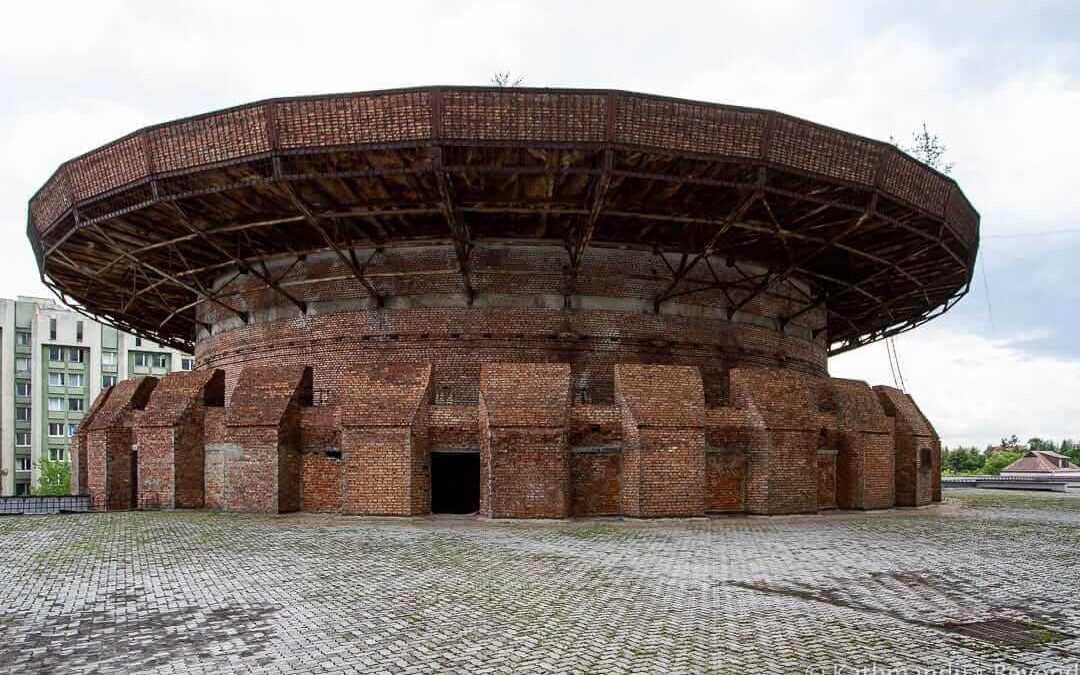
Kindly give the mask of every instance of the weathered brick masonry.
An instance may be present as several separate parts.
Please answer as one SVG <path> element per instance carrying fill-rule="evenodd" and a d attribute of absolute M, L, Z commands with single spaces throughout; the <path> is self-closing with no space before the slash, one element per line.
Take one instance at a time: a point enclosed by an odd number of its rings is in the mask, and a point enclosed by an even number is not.
<path fill-rule="evenodd" d="M 431 511 L 432 450 L 479 453 L 479 513 L 492 517 L 519 518 L 618 515 L 637 517 L 699 516 L 711 513 L 800 513 L 836 508 L 868 509 L 920 505 L 939 499 L 939 441 L 911 398 L 895 389 L 777 369 L 731 369 L 729 405 L 706 406 L 700 372 L 692 366 L 618 364 L 614 374 L 615 404 L 575 402 L 569 363 L 487 363 L 481 369 L 477 405 L 436 404 L 431 365 L 397 364 L 349 366 L 332 402 L 313 405 L 311 367 L 244 367 L 226 403 L 223 370 L 202 370 L 123 382 L 101 394 L 74 438 L 76 490 L 90 492 L 97 508 L 208 508 L 275 513 L 298 510 L 383 515 L 419 515 Z"/>

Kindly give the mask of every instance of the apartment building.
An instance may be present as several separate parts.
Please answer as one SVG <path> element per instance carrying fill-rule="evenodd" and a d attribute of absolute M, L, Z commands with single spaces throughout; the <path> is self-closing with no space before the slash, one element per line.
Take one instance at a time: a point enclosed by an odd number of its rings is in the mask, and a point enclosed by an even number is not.
<path fill-rule="evenodd" d="M 87 318 L 50 299 L 21 296 L 14 300 L 0 299 L 0 495 L 29 494 L 38 477 L 38 464 L 44 459 L 70 461 L 70 441 L 84 413 L 101 390 L 123 379 L 144 375 L 160 376 L 175 370 L 190 370 L 193 366 L 192 356 L 120 331 Z"/>

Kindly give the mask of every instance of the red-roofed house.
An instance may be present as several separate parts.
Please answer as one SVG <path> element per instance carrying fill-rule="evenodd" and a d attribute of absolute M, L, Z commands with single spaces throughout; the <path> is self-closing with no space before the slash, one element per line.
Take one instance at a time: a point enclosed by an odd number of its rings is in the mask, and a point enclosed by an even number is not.
<path fill-rule="evenodd" d="M 1030 450 L 1025 452 L 1021 458 L 1001 470 L 1001 477 L 1056 476 L 1066 476 L 1072 478 L 1080 478 L 1080 468 L 1072 464 L 1069 457 L 1055 452 L 1034 450 Z"/>

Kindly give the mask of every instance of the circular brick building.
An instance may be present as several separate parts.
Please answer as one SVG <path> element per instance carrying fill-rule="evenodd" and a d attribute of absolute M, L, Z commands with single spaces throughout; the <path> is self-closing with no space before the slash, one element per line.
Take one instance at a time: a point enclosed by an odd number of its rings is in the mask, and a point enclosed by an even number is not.
<path fill-rule="evenodd" d="M 434 88 L 272 100 L 146 128 L 64 164 L 31 201 L 29 231 L 45 282 L 76 307 L 124 330 L 195 352 L 197 371 L 123 383 L 101 396 L 76 439 L 77 487 L 110 508 L 204 506 L 256 511 L 318 510 L 386 514 L 476 510 L 488 516 L 692 515 L 721 511 L 769 513 L 927 503 L 938 495 L 938 438 L 910 398 L 897 390 L 828 378 L 826 357 L 910 329 L 951 307 L 967 290 L 977 249 L 978 216 L 955 182 L 885 144 L 777 113 L 614 91 Z"/>

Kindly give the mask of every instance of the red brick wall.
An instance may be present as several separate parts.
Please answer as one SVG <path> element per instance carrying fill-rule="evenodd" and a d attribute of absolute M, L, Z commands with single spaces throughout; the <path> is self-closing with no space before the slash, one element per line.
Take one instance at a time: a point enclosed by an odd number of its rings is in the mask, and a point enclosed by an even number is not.
<path fill-rule="evenodd" d="M 340 446 L 340 434 L 336 419 L 336 408 L 332 406 L 320 406 L 318 407 L 304 407 L 300 409 L 300 427 L 301 449 L 306 452 L 332 450 L 338 450 Z"/>
<path fill-rule="evenodd" d="M 369 365 L 357 364 L 349 368 L 340 390 L 336 414 L 340 432 L 344 482 L 343 510 L 348 513 L 408 515 L 430 512 L 430 461 L 428 449 L 428 413 L 430 394 L 431 369 L 428 365 L 400 364 Z"/>
<path fill-rule="evenodd" d="M 733 406 L 760 414 L 765 433 L 764 443 L 751 446 L 749 454 L 749 511 L 756 513 L 807 513 L 817 511 L 817 449 L 821 446 L 822 432 L 835 425 L 834 400 L 827 395 L 827 382 L 825 378 L 774 368 L 738 368 L 729 372 Z"/>
<path fill-rule="evenodd" d="M 538 517 L 565 517 L 569 512 L 569 469 L 567 449 L 570 402 L 570 367 L 566 364 L 497 364 L 484 364 L 481 372 L 479 414 L 481 421 L 481 481 L 480 512 L 486 516 L 519 518 Z"/>
<path fill-rule="evenodd" d="M 250 367 L 244 369 L 226 407 L 226 444 L 236 448 L 224 451 L 224 479 L 223 500 L 226 510 L 277 513 L 298 509 L 300 501 L 300 405 L 312 403 L 311 369 L 300 367 Z"/>
<path fill-rule="evenodd" d="M 327 512 L 336 513 L 344 511 L 344 484 L 342 460 L 320 452 L 305 452 L 302 457 L 303 466 L 302 473 L 302 490 L 300 510 L 308 512 Z"/>
<path fill-rule="evenodd" d="M 429 436 L 431 448 L 479 448 L 480 443 L 477 405 L 431 405 L 429 409 Z"/>
<path fill-rule="evenodd" d="M 71 442 L 72 465 L 71 469 L 72 481 L 72 495 L 89 494 L 88 477 L 88 459 L 87 452 L 89 431 L 94 419 L 113 390 L 114 388 L 110 387 L 102 390 L 93 402 L 80 422 L 75 435 Z"/>
<path fill-rule="evenodd" d="M 865 383 L 810 376 L 783 369 L 736 369 L 729 374 L 728 405 L 705 407 L 704 385 L 694 367 L 622 365 L 616 369 L 617 405 L 572 402 L 575 373 L 568 364 L 485 364 L 479 384 L 480 405 L 432 404 L 432 369 L 422 364 L 353 365 L 329 404 L 311 407 L 310 378 L 302 368 L 246 369 L 227 408 L 211 406 L 179 385 L 187 375 L 169 376 L 154 390 L 152 381 L 121 387 L 110 404 L 94 409 L 75 440 L 78 452 L 85 446 L 88 489 L 116 508 L 127 508 L 136 492 L 130 481 L 131 426 L 139 430 L 141 495 L 149 499 L 160 489 L 162 505 L 168 506 L 168 481 L 174 481 L 177 506 L 195 506 L 201 497 L 209 508 L 277 512 L 296 509 L 381 514 L 413 514 L 430 512 L 430 448 L 481 447 L 481 513 L 497 517 L 559 517 L 570 515 L 678 516 L 717 512 L 784 513 L 833 508 L 882 508 L 897 503 L 922 504 L 934 499 L 940 462 L 937 437 L 910 397 L 890 388 L 869 389 Z M 920 466 L 922 447 L 932 450 L 928 467 Z"/>
<path fill-rule="evenodd" d="M 138 470 L 139 496 L 143 504 L 163 508 L 174 508 L 175 485 L 174 436 L 181 431 L 172 427 L 140 428 L 137 433 L 139 447 Z"/>
<path fill-rule="evenodd" d="M 702 374 L 707 402 L 722 403 L 726 390 L 725 372 L 729 367 L 766 365 L 823 374 L 825 370 L 824 336 L 812 340 L 809 332 L 824 321 L 820 308 L 799 316 L 783 333 L 770 328 L 778 317 L 790 315 L 805 306 L 805 297 L 795 289 L 796 281 L 782 281 L 729 318 L 715 306 L 723 294 L 696 286 L 696 293 L 682 293 L 653 312 L 653 300 L 670 287 L 670 272 L 662 260 L 651 252 L 593 249 L 576 287 L 575 310 L 563 310 L 565 254 L 558 248 L 541 246 L 504 248 L 480 243 L 469 261 L 479 302 L 465 308 L 453 248 L 444 244 L 393 250 L 374 256 L 367 270 L 392 303 L 374 313 L 366 290 L 333 254 L 308 256 L 303 262 L 280 261 L 281 283 L 318 310 L 297 322 L 294 308 L 277 294 L 248 279 L 232 280 L 222 291 L 222 299 L 257 315 L 257 322 L 237 327 L 234 316 L 209 303 L 199 308 L 201 318 L 215 325 L 213 335 L 201 335 L 196 352 L 199 365 L 226 369 L 230 391 L 244 364 L 309 364 L 315 367 L 315 389 L 335 391 L 350 363 L 432 363 L 435 388 L 452 394 L 454 404 L 476 404 L 481 364 L 498 362 L 558 362 L 571 364 L 575 390 L 582 386 L 593 403 L 612 403 L 615 363 L 650 363 L 697 366 Z M 722 264 L 713 272 L 736 281 L 738 272 Z M 689 276 L 711 281 L 709 269 L 702 264 Z M 678 289 L 691 288 L 687 280 Z"/>
<path fill-rule="evenodd" d="M 931 503 L 936 497 L 940 499 L 939 477 L 935 478 L 935 474 L 940 474 L 940 444 L 936 433 L 931 425 L 908 395 L 891 387 L 878 386 L 874 389 L 885 412 L 894 421 L 895 454 L 895 504 L 899 506 L 918 506 Z M 921 457 L 923 448 L 929 450 L 930 460 L 929 464 L 922 464 Z"/>
<path fill-rule="evenodd" d="M 743 407 L 726 406 L 706 409 L 706 441 L 708 447 L 742 450 L 744 463 L 744 493 L 745 509 L 751 513 L 769 513 L 769 472 L 770 442 L 764 419 L 760 411 L 752 401 L 743 401 Z"/>
<path fill-rule="evenodd" d="M 706 481 L 705 510 L 709 513 L 727 513 L 744 512 L 746 508 L 746 458 L 743 450 L 734 448 L 710 449 L 706 452 Z"/>
<path fill-rule="evenodd" d="M 237 427 L 229 427 L 229 442 L 237 447 L 235 457 L 225 452 L 223 460 L 223 501 L 226 510 L 268 513 L 278 513 L 277 486 L 278 460 L 278 431 L 276 427 Z"/>
<path fill-rule="evenodd" d="M 203 442 L 205 450 L 204 467 L 204 496 L 206 508 L 215 509 L 225 509 L 225 451 L 223 447 L 226 441 L 225 408 L 211 407 L 204 410 L 203 437 Z"/>
<path fill-rule="evenodd" d="M 622 458 L 621 449 L 616 448 L 609 450 L 571 451 L 569 455 L 570 497 L 570 516 L 611 516 L 620 514 L 620 478 Z"/>
<path fill-rule="evenodd" d="M 96 402 L 87 426 L 87 486 L 94 508 L 123 509 L 134 508 L 137 504 L 137 479 L 134 473 L 137 469 L 133 455 L 134 434 L 132 429 L 135 414 L 144 408 L 158 381 L 154 378 L 136 378 L 121 382 L 111 387 L 109 393 L 100 397 Z"/>
<path fill-rule="evenodd" d="M 622 441 L 622 426 L 619 408 L 615 405 L 604 405 L 575 403 L 571 409 L 571 414 L 569 436 L 569 443 L 571 447 L 593 447 L 616 446 L 620 445 Z"/>
<path fill-rule="evenodd" d="M 894 445 L 892 421 L 887 417 L 876 394 L 865 382 L 833 378 L 827 383 L 835 405 L 835 423 L 828 426 L 835 441 L 834 448 L 838 450 L 836 471 L 837 489 L 837 506 L 849 509 L 874 509 L 891 507 L 894 502 Z"/>
<path fill-rule="evenodd" d="M 205 457 L 203 423 L 207 404 L 222 406 L 224 397 L 224 373 L 220 371 L 171 372 L 159 381 L 136 424 L 136 436 L 139 447 L 138 472 L 140 502 L 148 506 L 168 508 L 199 508 L 205 504 L 204 493 Z"/>
<path fill-rule="evenodd" d="M 822 510 L 837 508 L 837 453 L 829 450 L 819 450 L 817 460 L 817 509 Z"/>
<path fill-rule="evenodd" d="M 624 514 L 643 517 L 686 516 L 702 515 L 705 510 L 705 472 L 704 393 L 700 375 L 696 368 L 673 366 L 650 366 L 618 364 L 615 374 L 616 396 L 622 415 L 624 447 L 622 510 Z"/>
<path fill-rule="evenodd" d="M 204 439 L 206 445 L 224 444 L 226 441 L 225 408 L 207 408 L 204 414 Z"/>

